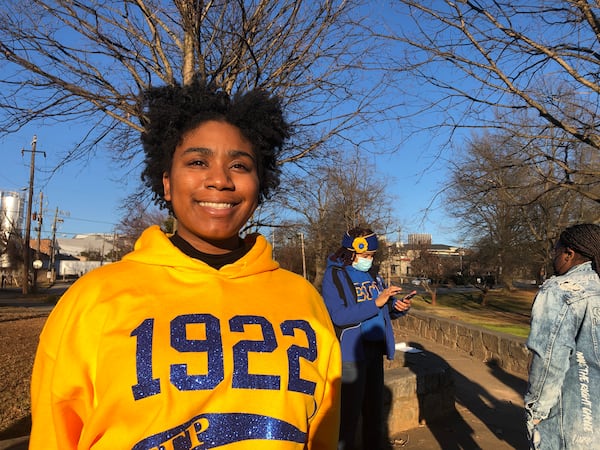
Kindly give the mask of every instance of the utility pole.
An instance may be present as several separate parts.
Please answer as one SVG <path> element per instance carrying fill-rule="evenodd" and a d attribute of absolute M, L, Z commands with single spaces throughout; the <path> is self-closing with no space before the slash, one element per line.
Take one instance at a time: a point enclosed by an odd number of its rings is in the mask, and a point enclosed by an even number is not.
<path fill-rule="evenodd" d="M 51 249 L 50 250 L 50 283 L 53 284 L 56 278 L 55 264 L 56 250 L 56 238 L 57 222 L 63 222 L 63 219 L 59 219 L 58 216 L 59 212 L 58 207 L 56 207 L 55 214 L 52 227 L 52 237 L 50 245 Z"/>
<path fill-rule="evenodd" d="M 301 241 L 301 252 L 302 258 L 303 276 L 306 280 L 307 277 L 306 264 L 305 250 L 304 237 L 304 233 L 302 232 L 297 233 L 299 234 Z"/>
<path fill-rule="evenodd" d="M 102 266 L 104 262 L 105 243 L 105 239 L 106 237 L 104 233 L 100 236 L 102 236 L 102 242 L 100 254 L 100 265 Z"/>
<path fill-rule="evenodd" d="M 34 134 L 31 146 L 32 146 L 31 150 L 22 149 L 21 152 L 23 156 L 25 152 L 30 152 L 31 156 L 29 180 L 27 209 L 26 218 L 26 229 L 24 238 L 23 261 L 23 270 L 22 293 L 26 295 L 29 291 L 30 256 L 30 235 L 31 231 L 32 209 L 34 183 L 35 163 L 35 159 L 37 142 L 37 138 Z M 41 152 L 45 156 L 46 156 L 45 152 Z"/>
<path fill-rule="evenodd" d="M 36 260 L 40 258 L 41 244 L 41 233 L 43 218 L 43 212 L 42 214 L 43 206 L 43 193 L 44 192 L 40 191 L 39 206 L 39 211 L 35 214 L 35 218 L 38 224 L 36 228 L 37 234 L 36 256 Z"/>
<path fill-rule="evenodd" d="M 114 262 L 118 260 L 118 245 L 117 232 L 113 230 L 112 251 L 112 256 L 111 260 Z"/>
<path fill-rule="evenodd" d="M 35 257 L 33 264 L 34 271 L 32 283 L 32 286 L 34 293 L 37 289 L 37 285 L 38 271 L 39 267 L 35 264 L 40 264 L 41 240 L 41 234 L 43 218 L 43 192 L 40 190 L 39 207 L 38 211 L 35 215 L 35 220 L 37 221 L 37 225 L 36 229 L 37 233 L 37 241 Z"/>

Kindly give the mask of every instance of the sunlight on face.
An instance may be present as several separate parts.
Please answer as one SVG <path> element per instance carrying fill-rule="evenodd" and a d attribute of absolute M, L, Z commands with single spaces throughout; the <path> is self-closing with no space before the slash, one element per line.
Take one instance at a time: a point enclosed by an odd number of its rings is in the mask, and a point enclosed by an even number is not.
<path fill-rule="evenodd" d="M 163 175 L 164 199 L 171 202 L 178 225 L 177 233 L 197 249 L 206 253 L 219 254 L 225 253 L 239 246 L 239 233 L 257 207 L 259 195 L 259 182 L 255 154 L 249 141 L 244 138 L 238 128 L 226 122 L 208 121 L 187 133 L 175 151 L 170 172 Z"/>

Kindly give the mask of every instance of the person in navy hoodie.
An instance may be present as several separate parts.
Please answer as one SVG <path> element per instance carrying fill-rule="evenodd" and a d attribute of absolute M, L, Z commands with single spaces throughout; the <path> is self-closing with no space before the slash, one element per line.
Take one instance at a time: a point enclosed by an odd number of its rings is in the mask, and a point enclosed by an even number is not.
<path fill-rule="evenodd" d="M 362 415 L 362 449 L 382 448 L 384 424 L 383 399 L 384 388 L 383 367 L 383 355 L 391 360 L 394 356 L 395 344 L 391 320 L 405 314 L 410 307 L 411 301 L 393 298 L 403 289 L 396 286 L 387 286 L 373 268 L 373 259 L 378 246 L 377 236 L 370 228 L 358 227 L 344 233 L 341 247 L 333 254 L 329 256 L 322 286 L 322 294 L 340 340 L 342 355 L 341 419 L 338 450 L 352 450 L 357 448 L 357 429 Z"/>

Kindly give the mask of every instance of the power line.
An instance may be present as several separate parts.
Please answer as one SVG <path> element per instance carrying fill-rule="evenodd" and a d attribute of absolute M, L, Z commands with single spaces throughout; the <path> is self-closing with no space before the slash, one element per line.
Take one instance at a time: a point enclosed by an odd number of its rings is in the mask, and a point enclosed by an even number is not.
<path fill-rule="evenodd" d="M 118 223 L 103 221 L 91 219 L 87 219 L 79 218 L 70 217 L 66 218 L 69 220 L 73 220 L 86 222 L 104 224 L 113 225 L 114 227 Z"/>

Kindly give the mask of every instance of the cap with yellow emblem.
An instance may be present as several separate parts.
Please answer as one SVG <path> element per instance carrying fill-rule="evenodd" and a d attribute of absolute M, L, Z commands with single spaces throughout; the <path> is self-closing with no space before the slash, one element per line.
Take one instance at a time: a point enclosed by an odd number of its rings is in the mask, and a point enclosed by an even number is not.
<path fill-rule="evenodd" d="M 375 252 L 378 248 L 378 240 L 376 234 L 372 233 L 366 236 L 354 237 L 350 236 L 347 231 L 343 236 L 342 243 L 342 247 L 360 254 L 368 252 Z"/>

